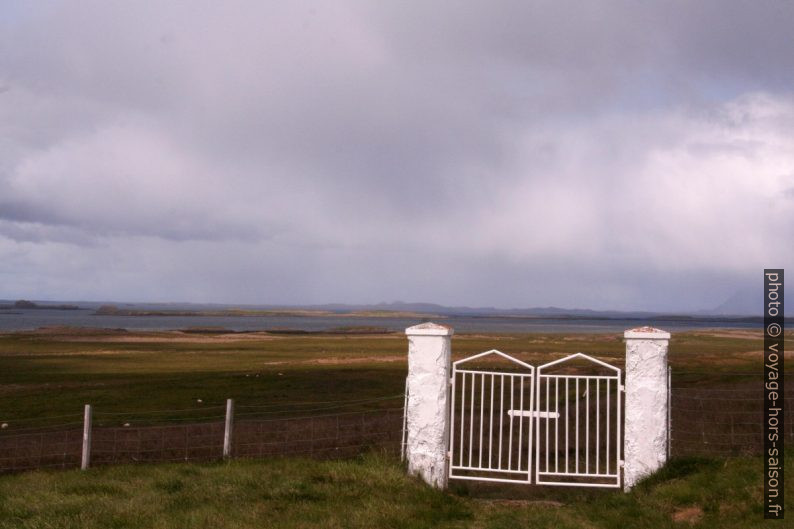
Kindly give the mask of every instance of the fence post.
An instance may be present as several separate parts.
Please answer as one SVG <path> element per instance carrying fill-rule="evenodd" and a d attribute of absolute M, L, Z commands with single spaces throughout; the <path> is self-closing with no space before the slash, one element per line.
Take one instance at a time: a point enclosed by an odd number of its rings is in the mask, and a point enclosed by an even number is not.
<path fill-rule="evenodd" d="M 82 451 L 81 470 L 85 470 L 89 468 L 90 464 L 92 428 L 92 407 L 90 404 L 86 404 L 84 408 L 84 423 L 83 434 Z"/>
<path fill-rule="evenodd" d="M 671 440 L 672 432 L 672 390 L 671 392 L 672 384 L 672 371 L 670 366 L 668 364 L 667 392 L 667 430 L 668 434 L 667 437 L 667 459 L 670 459 L 672 451 L 672 438 Z"/>
<path fill-rule="evenodd" d="M 668 365 L 667 358 L 670 333 L 650 327 L 643 327 L 625 331 L 624 336 L 626 343 L 625 388 L 624 467 L 624 487 L 627 491 L 643 477 L 663 466 L 667 459 L 667 450 L 669 434 L 668 425 Z"/>
<path fill-rule="evenodd" d="M 407 328 L 405 332 L 408 338 L 408 364 L 406 420 L 406 456 L 409 474 L 420 476 L 424 481 L 436 488 L 446 488 L 448 477 L 449 417 L 449 393 L 451 366 L 451 338 L 454 330 L 450 327 L 429 322 Z"/>
<path fill-rule="evenodd" d="M 224 434 L 223 454 L 223 458 L 227 460 L 231 457 L 232 443 L 233 416 L 234 410 L 234 403 L 233 399 L 227 399 L 226 404 L 225 429 Z"/>
<path fill-rule="evenodd" d="M 405 460 L 406 439 L 407 429 L 407 417 L 408 395 L 408 379 L 406 378 L 404 393 L 404 401 L 403 416 L 401 436 L 401 461 Z"/>

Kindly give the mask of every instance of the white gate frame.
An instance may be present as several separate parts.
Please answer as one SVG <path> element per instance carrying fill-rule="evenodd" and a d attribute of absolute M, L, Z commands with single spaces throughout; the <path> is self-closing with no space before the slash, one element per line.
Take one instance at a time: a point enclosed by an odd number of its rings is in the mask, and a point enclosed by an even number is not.
<path fill-rule="evenodd" d="M 468 480 L 528 484 L 533 482 L 540 485 L 618 488 L 621 484 L 623 462 L 620 456 L 622 444 L 622 403 L 621 394 L 624 390 L 620 369 L 588 355 L 576 353 L 545 364 L 537 368 L 497 350 L 490 350 L 453 362 L 450 381 L 451 391 L 449 442 L 449 478 Z M 566 432 L 565 452 L 566 470 L 558 472 L 559 456 L 559 439 L 555 428 L 555 472 L 549 472 L 549 447 L 547 426 L 545 449 L 547 466 L 541 472 L 541 419 L 560 421 L 559 402 L 555 396 L 555 411 L 549 410 L 549 389 L 551 380 L 555 380 L 555 392 L 559 386 L 559 380 L 565 380 L 568 387 L 573 379 L 577 394 L 576 402 L 575 441 L 576 454 L 573 472 L 568 471 L 569 438 Z M 582 359 L 611 370 L 613 375 L 566 375 L 544 374 L 543 370 L 576 359 Z M 491 355 L 496 355 L 526 369 L 527 373 L 468 369 L 459 367 L 468 362 Z M 585 472 L 579 472 L 579 380 L 585 380 L 585 437 L 586 441 Z M 590 381 L 596 381 L 596 472 L 590 472 L 589 450 L 590 444 Z M 600 390 L 602 381 L 606 381 L 607 443 L 605 458 L 606 471 L 601 473 L 600 450 L 600 427 L 601 415 Z M 495 466 L 493 446 L 494 389 L 499 380 L 499 438 Z M 610 459 L 612 446 L 610 436 L 610 393 L 614 381 L 617 400 L 616 409 L 614 448 L 614 459 Z M 473 450 L 475 429 L 474 404 L 477 400 L 476 388 L 478 375 L 480 380 L 479 402 L 480 410 L 478 454 L 475 459 Z M 483 464 L 483 432 L 486 427 L 486 403 L 485 378 L 490 377 L 490 406 L 488 413 L 487 463 Z M 467 377 L 471 380 L 469 400 L 468 458 L 464 458 L 465 437 L 466 387 Z M 507 466 L 502 461 L 502 440 L 504 415 L 509 416 Z M 518 461 L 513 461 L 513 420 L 519 417 Z M 455 431 L 456 419 L 456 387 L 458 375 L 461 374 L 460 415 L 459 431 Z M 506 377 L 509 381 L 511 400 L 505 413 L 504 391 Z M 541 399 L 541 383 L 546 380 L 546 410 L 539 410 Z M 520 381 L 520 396 L 517 409 L 513 401 L 516 378 Z M 525 409 L 523 384 L 529 380 L 529 407 Z M 497 476 L 512 475 L 516 477 L 488 477 L 467 475 L 466 472 L 490 473 Z M 527 437 L 523 436 L 524 418 L 529 418 Z M 521 455 L 526 451 L 526 469 L 522 470 Z M 590 478 L 607 482 L 582 482 Z M 459 453 L 455 454 L 456 439 L 459 444 Z M 556 481 L 549 480 L 550 475 L 560 479 Z M 567 394 L 566 390 L 566 426 L 567 422 Z"/>
<path fill-rule="evenodd" d="M 451 473 L 449 467 L 451 457 L 450 444 L 451 439 L 450 424 L 452 419 L 449 395 L 451 385 L 451 338 L 454 330 L 448 326 L 427 322 L 405 329 L 408 340 L 408 392 L 405 410 L 405 455 L 408 473 L 418 476 L 434 488 L 445 488 Z M 639 480 L 662 467 L 668 459 L 669 425 L 667 418 L 669 411 L 668 365 L 667 361 L 670 332 L 650 327 L 638 327 L 624 332 L 626 351 L 624 394 L 617 396 L 625 406 L 620 421 L 623 455 L 622 480 L 625 490 L 631 489 Z M 544 413 L 519 411 L 522 417 L 553 418 Z M 542 423 L 530 420 L 530 429 Z M 533 402 L 533 408 L 540 408 L 539 402 Z M 533 478 L 527 475 L 527 483 Z"/>
<path fill-rule="evenodd" d="M 534 408 L 535 367 L 494 349 L 454 362 L 450 381 L 451 387 L 449 469 L 449 477 L 457 479 L 513 483 L 531 483 L 533 472 L 533 455 L 532 444 L 534 420 L 528 420 L 526 442 L 526 469 L 522 470 L 521 457 L 524 452 L 523 441 L 524 417 L 532 417 L 531 413 Z M 499 356 L 526 369 L 527 373 L 513 373 L 501 371 L 460 369 L 461 364 L 491 355 Z M 499 376 L 500 397 L 499 434 L 496 466 L 493 465 L 493 435 L 494 389 Z M 503 448 L 504 391 L 506 376 L 510 382 L 509 421 L 507 447 L 507 467 L 503 466 L 502 456 Z M 480 375 L 480 421 L 478 458 L 473 460 L 474 430 L 474 406 L 477 375 Z M 485 425 L 485 377 L 490 376 L 490 404 L 488 426 L 488 436 L 487 465 L 483 465 L 483 432 Z M 466 409 L 466 376 L 471 374 L 471 388 L 469 422 L 469 452 L 467 464 L 464 464 L 465 419 L 463 414 Z M 455 431 L 455 407 L 457 376 L 459 372 L 462 376 L 460 433 Z M 519 431 L 517 459 L 514 468 L 513 451 L 513 419 L 519 417 Z M 470 476 L 462 472 L 489 472 L 497 475 L 502 474 L 515 475 L 515 478 Z M 529 381 L 529 409 L 524 411 L 524 382 Z M 518 409 L 514 409 L 515 383 L 517 378 L 519 382 L 519 398 Z M 460 451 L 458 461 L 454 461 L 456 436 L 460 443 Z"/>
<path fill-rule="evenodd" d="M 546 381 L 546 420 L 555 420 L 554 452 L 555 456 L 555 470 L 551 473 L 549 456 L 550 448 L 549 433 L 550 427 L 547 422 L 545 441 L 545 470 L 541 472 L 541 463 L 540 412 L 536 416 L 536 484 L 558 486 L 595 487 L 619 488 L 621 484 L 621 470 L 623 463 L 620 454 L 622 443 L 622 403 L 621 396 L 624 390 L 620 369 L 583 353 L 576 353 L 540 366 L 537 370 L 537 396 L 536 401 L 540 407 L 542 381 Z M 544 374 L 544 370 L 576 359 L 582 359 L 613 371 L 614 375 L 590 375 Z M 564 447 L 565 461 L 564 470 L 559 470 L 559 420 L 561 415 L 559 411 L 559 387 L 561 379 L 565 381 L 565 440 Z M 590 397 L 591 381 L 595 382 L 596 408 L 595 451 L 596 465 L 594 473 L 590 471 Z M 571 448 L 568 423 L 568 395 L 571 384 L 576 391 L 575 408 L 574 448 L 575 452 L 573 471 L 569 471 L 569 456 Z M 606 472 L 601 472 L 600 450 L 600 432 L 601 410 L 600 393 L 602 380 L 606 382 L 606 445 L 604 453 Z M 584 472 L 579 471 L 580 436 L 579 432 L 580 422 L 580 395 L 579 391 L 580 381 L 584 381 L 585 389 L 585 448 Z M 615 385 L 616 403 L 615 438 L 610 445 L 611 417 L 610 397 L 613 381 Z M 555 386 L 555 409 L 552 415 L 549 410 L 550 388 L 552 379 Z M 607 482 L 585 482 L 586 479 L 596 479 Z M 615 458 L 611 458 L 613 445 Z M 547 479 L 551 477 L 562 478 L 557 480 Z M 609 472 L 613 466 L 615 472 Z"/>

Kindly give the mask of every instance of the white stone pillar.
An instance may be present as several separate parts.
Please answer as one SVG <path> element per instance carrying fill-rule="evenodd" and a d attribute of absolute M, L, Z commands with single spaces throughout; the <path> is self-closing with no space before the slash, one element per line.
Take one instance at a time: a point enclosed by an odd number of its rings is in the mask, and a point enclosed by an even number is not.
<path fill-rule="evenodd" d="M 625 331 L 624 336 L 626 343 L 625 388 L 624 465 L 624 487 L 627 491 L 642 478 L 663 466 L 667 460 L 668 424 L 668 363 L 667 358 L 670 333 L 650 327 L 643 327 Z"/>
<path fill-rule="evenodd" d="M 407 417 L 406 456 L 409 474 L 418 475 L 427 483 L 437 488 L 446 488 L 448 477 L 447 457 L 449 438 L 449 384 L 451 373 L 451 337 L 454 330 L 450 327 L 429 322 L 405 329 L 409 344 L 408 353 L 408 377 L 407 384 L 408 396 L 406 413 Z"/>

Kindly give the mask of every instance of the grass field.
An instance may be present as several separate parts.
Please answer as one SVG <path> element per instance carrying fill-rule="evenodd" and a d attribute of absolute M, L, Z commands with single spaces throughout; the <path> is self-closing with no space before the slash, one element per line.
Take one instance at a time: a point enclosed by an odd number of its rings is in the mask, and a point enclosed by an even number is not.
<path fill-rule="evenodd" d="M 403 334 L 363 335 L 270 335 L 265 333 L 205 334 L 172 332 L 142 333 L 61 329 L 0 335 L 0 419 L 12 428 L 48 423 L 46 417 L 80 415 L 84 403 L 92 403 L 99 414 L 173 409 L 190 410 L 198 416 L 207 408 L 222 405 L 227 397 L 245 405 L 270 405 L 293 402 L 375 398 L 402 394 L 406 371 L 407 341 Z M 734 378 L 733 372 L 760 372 L 763 343 L 760 333 L 721 330 L 676 333 L 671 341 L 670 360 L 678 383 L 719 384 Z M 456 335 L 452 341 L 455 359 L 494 347 L 535 365 L 578 350 L 604 358 L 619 366 L 623 364 L 624 348 L 621 335 L 592 335 L 527 334 L 521 335 Z M 394 406 L 394 401 L 367 405 L 372 406 Z"/>
<path fill-rule="evenodd" d="M 738 529 L 769 527 L 762 519 L 760 459 L 742 458 L 728 460 L 678 459 L 628 494 L 612 490 L 555 489 L 532 487 L 510 489 L 454 484 L 449 492 L 436 491 L 407 476 L 397 460 L 371 454 L 354 460 L 326 462 L 297 459 L 282 459 L 198 465 L 194 464 L 118 466 L 87 471 L 37 472 L 0 478 L 0 528 L 15 529 L 65 528 L 207 528 L 220 529 L 321 527 L 326 528 L 600 528 L 649 529 L 679 527 Z M 787 473 L 794 476 L 794 458 L 787 459 Z M 788 509 L 792 509 L 793 487 L 787 487 Z"/>
<path fill-rule="evenodd" d="M 348 461 L 316 461 L 280 458 L 212 464 L 120 465 L 80 471 L 36 471 L 0 477 L 0 528 L 135 527 L 600 527 L 761 527 L 761 460 L 756 458 L 674 460 L 665 470 L 627 495 L 618 491 L 526 486 L 498 486 L 453 482 L 449 493 L 434 491 L 407 477 L 400 463 L 386 456 L 373 455 Z M 0 421 L 9 424 L 2 432 L 79 420 L 85 402 L 96 406 L 95 424 L 117 426 L 125 420 L 135 424 L 200 419 L 232 397 L 241 405 L 292 408 L 289 403 L 396 398 L 347 406 L 345 411 L 401 406 L 406 366 L 407 339 L 401 334 L 361 335 L 293 335 L 99 331 L 58 329 L 0 335 Z M 738 373 L 760 373 L 763 343 L 760 333 L 722 330 L 674 333 L 669 354 L 676 386 L 707 387 L 748 381 Z M 454 358 L 496 348 L 535 365 L 581 350 L 622 367 L 625 347 L 619 335 L 455 335 L 453 339 Z M 153 410 L 181 410 L 148 416 Z"/>

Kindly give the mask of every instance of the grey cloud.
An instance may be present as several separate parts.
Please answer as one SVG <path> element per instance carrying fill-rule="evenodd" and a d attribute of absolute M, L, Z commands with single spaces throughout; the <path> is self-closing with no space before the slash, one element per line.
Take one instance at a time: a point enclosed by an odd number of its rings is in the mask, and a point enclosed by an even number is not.
<path fill-rule="evenodd" d="M 45 224 L 38 222 L 18 222 L 0 219 L 0 236 L 16 243 L 30 243 L 41 244 L 56 243 L 84 247 L 98 247 L 101 243 L 95 232 L 88 233 L 78 228 L 68 226 Z M 5 206 L 0 205 L 0 211 Z"/>
<path fill-rule="evenodd" d="M 790 195 L 791 181 L 779 175 L 794 172 L 793 7 L 784 2 L 760 6 L 743 2 L 654 3 L 622 1 L 590 3 L 536 2 L 215 2 L 119 4 L 68 1 L 18 6 L 0 27 L 0 129 L 0 258 L 14 256 L 5 270 L 15 294 L 36 297 L 36 287 L 62 297 L 79 297 L 80 287 L 104 299 L 136 293 L 185 299 L 260 302 L 378 301 L 399 298 L 462 304 L 591 306 L 601 308 L 695 308 L 716 305 L 731 294 L 729 285 L 751 276 L 770 252 L 784 263 L 793 257 L 765 234 L 765 210 L 775 193 Z M 101 266 L 123 278 L 106 294 L 77 278 Z M 58 269 L 76 250 L 94 257 L 69 270 Z M 157 256 L 148 271 L 136 270 L 131 256 Z M 792 211 L 776 210 L 778 223 L 792 226 Z"/>

